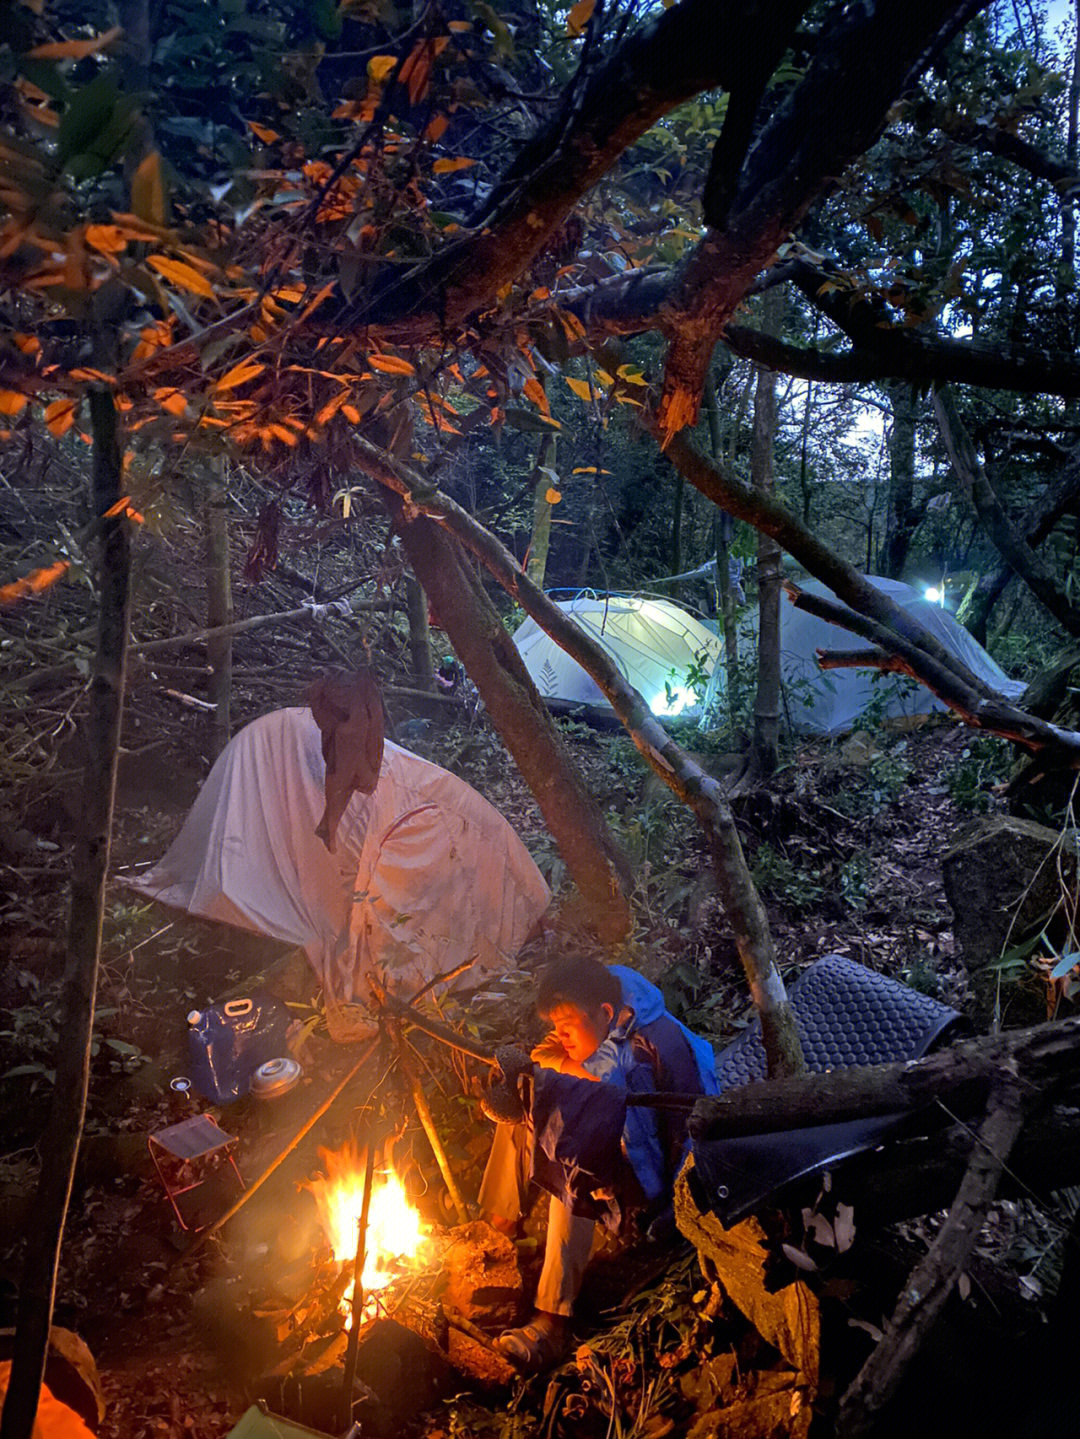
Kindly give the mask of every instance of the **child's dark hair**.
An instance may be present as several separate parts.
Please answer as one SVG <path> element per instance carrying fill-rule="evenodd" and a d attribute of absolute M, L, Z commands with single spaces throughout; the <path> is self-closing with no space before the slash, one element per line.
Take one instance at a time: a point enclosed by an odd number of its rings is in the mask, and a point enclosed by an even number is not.
<path fill-rule="evenodd" d="M 622 989 L 618 979 L 602 962 L 584 957 L 558 961 L 543 971 L 539 982 L 536 1006 L 538 1014 L 543 1018 L 548 1018 L 554 1010 L 565 1004 L 590 1012 L 607 1003 L 617 1015 L 622 1003 Z"/>

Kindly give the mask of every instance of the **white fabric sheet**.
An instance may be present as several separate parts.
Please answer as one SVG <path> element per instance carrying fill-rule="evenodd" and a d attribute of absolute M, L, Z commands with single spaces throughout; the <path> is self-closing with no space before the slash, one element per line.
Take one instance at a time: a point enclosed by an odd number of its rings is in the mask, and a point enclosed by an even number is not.
<path fill-rule="evenodd" d="M 313 833 L 324 808 L 324 767 L 318 730 L 309 709 L 291 708 L 265 715 L 240 731 L 218 758 L 181 830 L 161 862 L 130 886 L 171 906 L 303 946 L 330 999 L 341 1001 L 366 998 L 365 976 L 371 971 L 385 973 L 394 989 L 408 991 L 472 958 L 467 983 L 480 971 L 506 968 L 549 903 L 551 891 L 509 823 L 469 785 L 442 769 L 388 741 L 377 787 L 371 796 L 354 795 L 341 820 L 334 856 Z"/>

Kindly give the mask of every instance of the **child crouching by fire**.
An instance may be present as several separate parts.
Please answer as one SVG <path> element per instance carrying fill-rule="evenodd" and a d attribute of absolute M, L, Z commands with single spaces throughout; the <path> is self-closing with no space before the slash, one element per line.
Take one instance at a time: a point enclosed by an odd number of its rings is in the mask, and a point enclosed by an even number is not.
<path fill-rule="evenodd" d="M 686 1146 L 685 1115 L 625 1105 L 625 1092 L 717 1093 L 712 1047 L 668 1014 L 660 991 L 635 970 L 576 958 L 551 965 L 540 978 L 536 1010 L 553 1028 L 532 1053 L 531 1122 L 499 1122 L 480 1192 L 480 1210 L 503 1232 L 518 1233 L 533 1184 L 551 1194 L 545 1252 L 532 1318 L 524 1325 L 501 1335 L 498 1346 L 519 1368 L 536 1373 L 559 1363 L 567 1350 L 574 1304 L 581 1289 L 598 1218 L 617 1228 L 624 1208 L 643 1209 L 647 1220 L 669 1214 L 672 1185 Z M 496 1117 L 524 1115 L 521 1078 L 530 1070 L 522 1054 L 516 1069 L 512 1059 L 503 1064 L 500 1086 L 505 1109 L 489 1104 Z"/>

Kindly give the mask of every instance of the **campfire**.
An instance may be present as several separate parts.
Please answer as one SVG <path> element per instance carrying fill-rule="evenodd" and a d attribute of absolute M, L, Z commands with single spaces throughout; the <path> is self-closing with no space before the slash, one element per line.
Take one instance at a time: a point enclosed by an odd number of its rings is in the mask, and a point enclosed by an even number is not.
<path fill-rule="evenodd" d="M 391 1164 L 375 1169 L 368 1217 L 362 1285 L 364 1296 L 364 1318 L 372 1317 L 378 1306 L 378 1294 L 396 1279 L 430 1259 L 431 1238 Z M 359 1220 L 363 1201 L 365 1154 L 351 1143 L 338 1152 L 319 1151 L 325 1173 L 304 1185 L 311 1193 L 335 1263 L 351 1267 L 357 1250 Z M 343 1300 L 344 1312 L 348 1312 L 348 1302 Z"/>

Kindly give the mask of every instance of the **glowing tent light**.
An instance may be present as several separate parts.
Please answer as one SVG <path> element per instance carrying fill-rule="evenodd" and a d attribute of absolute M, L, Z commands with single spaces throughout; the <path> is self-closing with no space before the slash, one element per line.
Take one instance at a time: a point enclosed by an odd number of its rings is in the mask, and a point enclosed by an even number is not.
<path fill-rule="evenodd" d="M 924 597 L 929 603 L 942 605 L 945 601 L 942 592 L 936 587 L 929 587 L 924 590 Z"/>
<path fill-rule="evenodd" d="M 693 691 L 679 687 L 671 687 L 664 690 L 650 701 L 650 708 L 657 716 L 677 716 L 689 708 L 699 703 L 699 698 Z"/>

